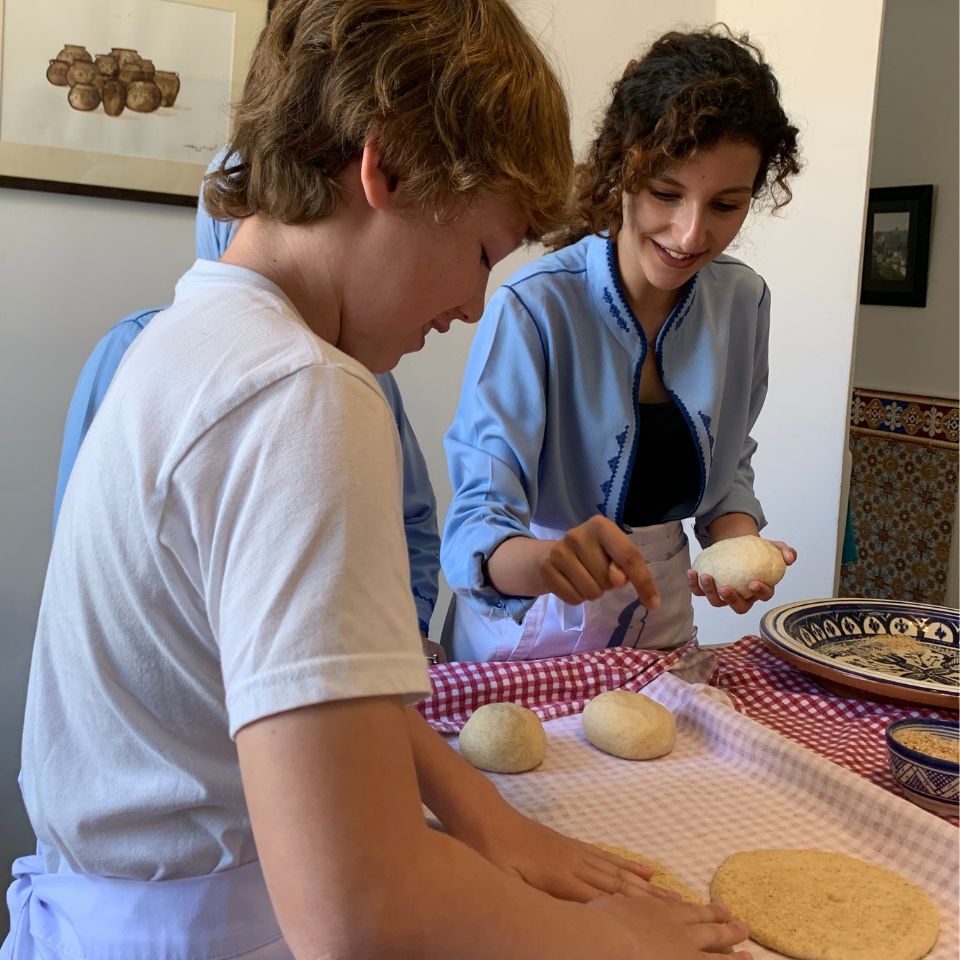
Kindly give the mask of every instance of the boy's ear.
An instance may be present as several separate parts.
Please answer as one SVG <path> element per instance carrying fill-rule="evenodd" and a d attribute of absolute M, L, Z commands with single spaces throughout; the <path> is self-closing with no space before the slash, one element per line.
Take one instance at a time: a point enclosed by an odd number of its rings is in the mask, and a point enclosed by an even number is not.
<path fill-rule="evenodd" d="M 399 178 L 382 167 L 380 150 L 376 140 L 369 138 L 365 142 L 361 159 L 360 177 L 365 200 L 374 209 L 383 209 L 393 204 L 399 182 Z"/>

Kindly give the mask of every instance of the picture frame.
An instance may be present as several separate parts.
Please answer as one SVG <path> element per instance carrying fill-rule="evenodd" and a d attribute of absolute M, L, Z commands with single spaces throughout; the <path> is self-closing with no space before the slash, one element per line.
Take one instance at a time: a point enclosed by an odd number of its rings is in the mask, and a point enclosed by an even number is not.
<path fill-rule="evenodd" d="M 215 154 L 229 141 L 229 106 L 240 97 L 252 49 L 266 20 L 267 0 L 70 0 L 0 0 L 0 187 L 191 206 L 196 203 L 202 177 Z"/>
<path fill-rule="evenodd" d="M 933 185 L 870 188 L 866 224 L 866 233 L 862 269 L 860 303 L 898 306 L 925 307 L 926 301 L 933 194 Z"/>

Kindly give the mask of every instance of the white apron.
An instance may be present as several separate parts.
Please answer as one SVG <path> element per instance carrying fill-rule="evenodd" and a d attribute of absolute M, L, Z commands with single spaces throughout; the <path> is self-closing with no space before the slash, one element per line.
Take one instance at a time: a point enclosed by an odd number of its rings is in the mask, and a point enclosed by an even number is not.
<path fill-rule="evenodd" d="M 630 537 L 644 558 L 660 591 L 662 605 L 655 611 L 648 610 L 640 601 L 632 585 L 608 591 L 598 600 L 570 606 L 552 594 L 540 596 L 519 624 L 509 617 L 495 619 L 477 610 L 460 598 L 456 604 L 452 641 L 454 657 L 458 660 L 524 660 L 560 656 L 617 646 L 651 649 L 670 649 L 685 643 L 694 635 L 692 599 L 687 579 L 690 561 L 687 538 L 680 521 L 633 529 Z M 559 539 L 564 534 L 538 530 L 538 537 Z"/>
<path fill-rule="evenodd" d="M 67 873 L 47 873 L 40 852 L 17 860 L 13 865 L 14 881 L 6 893 L 12 927 L 0 950 L 0 960 L 245 960 L 294 960 L 279 930 L 258 861 L 208 876 L 161 881 L 134 881 Z"/>

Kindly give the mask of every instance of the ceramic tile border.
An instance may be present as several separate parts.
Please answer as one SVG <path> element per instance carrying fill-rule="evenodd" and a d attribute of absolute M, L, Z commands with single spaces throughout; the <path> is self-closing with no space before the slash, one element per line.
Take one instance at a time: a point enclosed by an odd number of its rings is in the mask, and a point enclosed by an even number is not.
<path fill-rule="evenodd" d="M 852 432 L 866 435 L 900 439 L 907 442 L 955 450 L 960 446 L 960 404 L 955 400 L 854 388 L 851 403 L 850 423 Z"/>

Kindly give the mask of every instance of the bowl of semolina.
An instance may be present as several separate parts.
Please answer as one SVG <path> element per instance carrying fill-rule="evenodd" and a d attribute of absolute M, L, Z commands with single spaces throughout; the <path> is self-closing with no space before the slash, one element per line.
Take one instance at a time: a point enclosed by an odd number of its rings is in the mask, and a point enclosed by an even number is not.
<path fill-rule="evenodd" d="M 922 808 L 941 815 L 956 817 L 960 812 L 960 727 L 956 721 L 915 718 L 907 718 L 890 723 L 885 732 L 890 769 L 905 797 Z"/>

